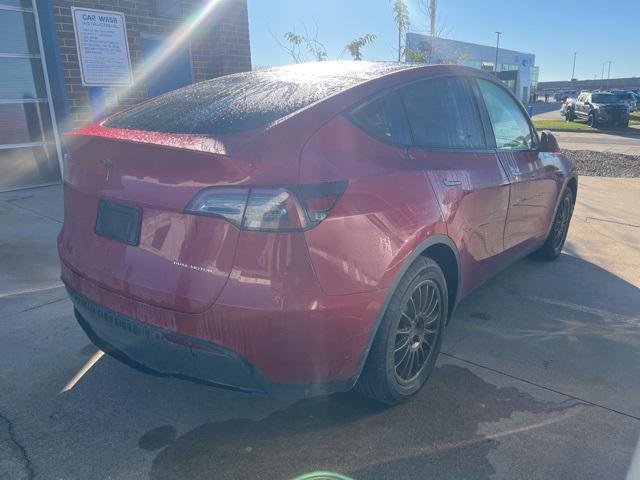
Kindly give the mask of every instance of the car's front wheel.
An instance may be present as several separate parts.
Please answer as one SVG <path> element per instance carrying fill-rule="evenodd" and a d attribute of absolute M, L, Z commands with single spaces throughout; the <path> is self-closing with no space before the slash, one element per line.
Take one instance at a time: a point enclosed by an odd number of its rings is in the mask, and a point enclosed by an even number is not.
<path fill-rule="evenodd" d="M 405 273 L 393 294 L 381 322 L 361 376 L 356 387 L 358 391 L 381 402 L 388 404 L 396 404 L 412 396 L 425 384 L 433 369 L 439 353 L 448 313 L 448 292 L 444 275 L 437 262 L 425 257 L 419 257 Z"/>
<path fill-rule="evenodd" d="M 595 128 L 597 125 L 597 123 L 596 118 L 594 113 L 590 113 L 588 116 L 588 120 L 587 122 L 589 127 Z"/>

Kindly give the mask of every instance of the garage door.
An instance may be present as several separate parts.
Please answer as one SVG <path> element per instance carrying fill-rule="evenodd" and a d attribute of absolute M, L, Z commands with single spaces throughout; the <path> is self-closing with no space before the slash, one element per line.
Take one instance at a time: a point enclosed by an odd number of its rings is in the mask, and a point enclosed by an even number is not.
<path fill-rule="evenodd" d="M 46 66 L 41 55 L 42 45 L 37 22 L 37 13 L 33 0 L 0 0 L 0 191 L 53 183 L 60 181 L 60 146 L 56 127 L 54 123 L 50 90 L 46 78 Z"/>

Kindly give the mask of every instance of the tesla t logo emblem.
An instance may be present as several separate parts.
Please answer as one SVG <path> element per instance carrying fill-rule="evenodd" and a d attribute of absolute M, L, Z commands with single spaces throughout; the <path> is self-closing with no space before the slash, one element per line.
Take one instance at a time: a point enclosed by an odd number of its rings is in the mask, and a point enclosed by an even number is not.
<path fill-rule="evenodd" d="M 102 162 L 105 172 L 105 180 L 108 181 L 110 176 L 110 170 L 112 165 L 112 161 L 109 159 L 103 159 Z"/>

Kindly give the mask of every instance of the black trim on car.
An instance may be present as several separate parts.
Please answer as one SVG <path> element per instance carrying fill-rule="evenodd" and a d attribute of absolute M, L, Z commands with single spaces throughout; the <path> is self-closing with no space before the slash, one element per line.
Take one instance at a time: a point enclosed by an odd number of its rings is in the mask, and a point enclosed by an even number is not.
<path fill-rule="evenodd" d="M 65 282 L 66 289 L 74 305 L 74 314 L 80 326 L 95 345 L 110 356 L 135 369 L 154 376 L 175 378 L 237 392 L 267 395 L 284 399 L 296 399 L 350 390 L 355 384 L 357 376 L 345 380 L 317 383 L 272 383 L 260 370 L 239 354 L 220 345 L 143 322 L 108 308 L 93 301 Z"/>

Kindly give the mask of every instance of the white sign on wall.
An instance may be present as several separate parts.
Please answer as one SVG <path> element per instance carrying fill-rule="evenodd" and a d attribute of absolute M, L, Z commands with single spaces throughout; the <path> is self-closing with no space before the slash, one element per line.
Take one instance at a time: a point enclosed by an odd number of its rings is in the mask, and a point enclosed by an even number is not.
<path fill-rule="evenodd" d="M 71 7 L 82 82 L 86 86 L 127 86 L 133 84 L 133 77 L 129 52 L 124 14 L 119 12 Z"/>

